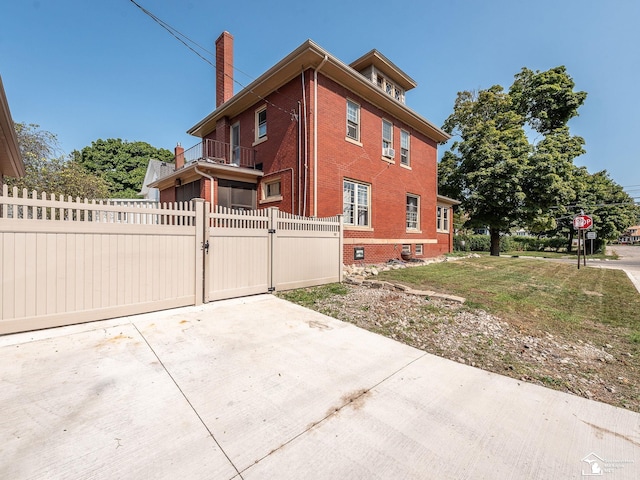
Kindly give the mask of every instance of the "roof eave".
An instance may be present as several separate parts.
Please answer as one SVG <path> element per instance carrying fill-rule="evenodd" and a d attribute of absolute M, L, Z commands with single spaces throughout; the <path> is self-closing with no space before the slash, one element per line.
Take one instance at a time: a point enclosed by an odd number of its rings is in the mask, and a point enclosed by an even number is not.
<path fill-rule="evenodd" d="M 382 72 L 391 72 L 397 79 L 398 84 L 407 91 L 417 87 L 417 82 L 376 49 L 373 49 L 349 65 L 353 70 L 359 71 L 367 66 L 372 65 Z"/>
<path fill-rule="evenodd" d="M 264 171 L 240 167 L 225 165 L 203 161 L 196 161 L 186 165 L 182 168 L 175 171 L 147 185 L 150 188 L 165 188 L 169 185 L 175 182 L 176 179 L 185 177 L 200 176 L 196 169 L 222 178 L 249 179 L 256 179 L 264 176 Z"/>
<path fill-rule="evenodd" d="M 445 203 L 452 205 L 460 205 L 461 201 L 448 197 L 438 194 L 436 199 L 440 202 Z"/>
<path fill-rule="evenodd" d="M 0 172 L 8 176 L 17 177 L 21 177 L 25 175 L 25 167 L 20 152 L 18 141 L 2 81 L 0 76 Z"/>
<path fill-rule="evenodd" d="M 316 69 L 326 58 L 326 62 L 322 67 L 321 72 L 338 83 L 345 86 L 377 106 L 397 117 L 439 143 L 447 142 L 451 137 L 435 125 L 419 115 L 404 104 L 389 96 L 354 69 L 331 55 L 312 41 L 308 40 L 245 88 L 219 107 L 197 124 L 186 132 L 202 138 L 215 129 L 218 120 L 225 117 L 233 117 L 256 103 L 258 98 L 263 98 L 307 69 L 311 68 Z"/>

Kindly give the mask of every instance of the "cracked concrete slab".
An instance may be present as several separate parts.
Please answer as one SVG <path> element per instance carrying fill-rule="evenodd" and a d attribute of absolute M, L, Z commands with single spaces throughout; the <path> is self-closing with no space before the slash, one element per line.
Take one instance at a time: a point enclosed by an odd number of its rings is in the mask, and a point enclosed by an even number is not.
<path fill-rule="evenodd" d="M 500 376 L 440 358 L 268 295 L 263 295 L 107 321 L 0 337 L 0 405 L 0 478 L 147 478 L 296 479 L 481 478 L 580 478 L 595 466 L 618 480 L 640 478 L 640 414 Z"/>

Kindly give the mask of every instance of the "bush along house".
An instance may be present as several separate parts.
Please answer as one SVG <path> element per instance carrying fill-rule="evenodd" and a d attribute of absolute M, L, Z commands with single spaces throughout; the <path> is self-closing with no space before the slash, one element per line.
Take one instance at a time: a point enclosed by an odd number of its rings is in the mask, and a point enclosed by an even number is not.
<path fill-rule="evenodd" d="M 240 209 L 257 209 L 273 207 L 296 215 L 322 217 L 344 214 L 344 263 L 382 263 L 391 259 L 433 257 L 452 250 L 453 240 L 452 209 L 458 202 L 437 194 L 437 145 L 450 139 L 445 132 L 406 106 L 405 93 L 416 86 L 416 82 L 375 49 L 346 65 L 309 39 L 250 84 L 233 95 L 233 36 L 224 31 L 216 41 L 216 109 L 187 132 L 202 139 L 197 145 L 186 150 L 180 145 L 175 148 L 175 171 L 150 185 L 159 189 L 161 202 L 185 201 L 199 196 L 217 205 Z"/>

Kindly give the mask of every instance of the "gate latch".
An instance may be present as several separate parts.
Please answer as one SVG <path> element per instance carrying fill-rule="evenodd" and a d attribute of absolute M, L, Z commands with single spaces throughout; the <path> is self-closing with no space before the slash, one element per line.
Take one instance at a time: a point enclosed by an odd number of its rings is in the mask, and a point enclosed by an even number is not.
<path fill-rule="evenodd" d="M 202 243 L 202 250 L 206 252 L 206 254 L 208 254 L 209 246 L 209 241 L 207 241 Z"/>

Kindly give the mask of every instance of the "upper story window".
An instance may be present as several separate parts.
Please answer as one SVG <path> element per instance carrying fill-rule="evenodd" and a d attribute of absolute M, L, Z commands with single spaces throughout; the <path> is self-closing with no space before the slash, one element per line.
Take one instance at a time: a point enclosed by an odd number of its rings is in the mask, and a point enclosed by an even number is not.
<path fill-rule="evenodd" d="M 395 154 L 393 147 L 393 124 L 389 121 L 382 119 L 382 156 L 389 158 L 394 158 Z"/>
<path fill-rule="evenodd" d="M 392 82 L 379 72 L 378 72 L 376 68 L 374 75 L 375 78 L 374 83 L 382 90 L 390 96 L 402 103 L 405 103 L 405 93 L 403 89 Z"/>
<path fill-rule="evenodd" d="M 370 185 L 357 182 L 345 179 L 343 183 L 343 202 L 344 224 L 349 225 L 367 227 L 370 225 Z"/>
<path fill-rule="evenodd" d="M 255 116 L 255 124 L 256 122 L 255 128 L 256 136 L 255 140 L 258 141 L 264 139 L 266 139 L 267 135 L 267 109 L 266 105 L 258 110 L 256 110 Z"/>
<path fill-rule="evenodd" d="M 437 206 L 437 231 L 448 232 L 449 230 L 449 207 Z"/>
<path fill-rule="evenodd" d="M 347 100 L 347 113 L 346 117 L 347 121 L 347 130 L 346 134 L 348 138 L 358 141 L 360 140 L 360 105 L 350 100 Z"/>
<path fill-rule="evenodd" d="M 400 153 L 401 165 L 410 166 L 410 135 L 407 131 L 401 130 L 400 147 Z"/>

